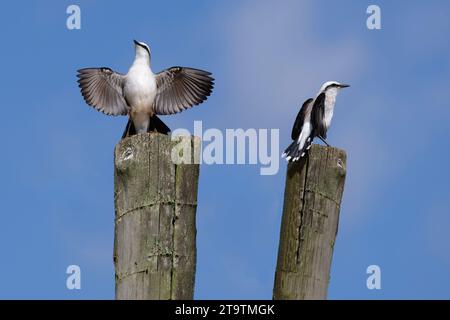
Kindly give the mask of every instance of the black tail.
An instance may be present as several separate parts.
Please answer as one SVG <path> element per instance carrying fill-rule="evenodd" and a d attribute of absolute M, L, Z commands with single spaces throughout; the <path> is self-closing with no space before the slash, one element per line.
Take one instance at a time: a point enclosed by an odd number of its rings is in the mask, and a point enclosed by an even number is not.
<path fill-rule="evenodd" d="M 300 147 L 297 140 L 294 140 L 286 149 L 282 155 L 282 157 L 285 157 L 287 161 L 291 161 L 294 162 L 305 156 L 307 151 L 310 149 L 312 143 L 312 139 L 308 138 L 304 146 L 300 150 L 299 146 Z"/>
<path fill-rule="evenodd" d="M 122 139 L 127 138 L 125 137 L 131 136 L 136 134 L 136 130 L 135 130 L 133 122 L 132 123 L 131 118 L 128 118 L 128 121 L 122 136 Z"/>
<path fill-rule="evenodd" d="M 161 120 L 155 115 L 154 114 L 151 118 L 149 127 L 148 132 L 152 132 L 155 131 L 159 133 L 166 134 L 166 135 L 171 131 L 169 127 Z"/>
<path fill-rule="evenodd" d="M 155 132 L 155 131 L 159 133 L 166 134 L 166 135 L 171 131 L 169 127 L 155 115 L 151 117 L 149 127 L 147 131 L 148 132 Z M 126 126 L 122 136 L 122 139 L 136 134 L 136 131 L 133 123 L 130 118 L 129 118 Z"/>

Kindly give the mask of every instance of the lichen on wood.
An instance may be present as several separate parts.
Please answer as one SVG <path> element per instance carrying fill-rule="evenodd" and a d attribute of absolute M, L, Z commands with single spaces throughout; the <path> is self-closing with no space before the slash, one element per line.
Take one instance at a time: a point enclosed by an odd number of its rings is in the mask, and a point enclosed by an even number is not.
<path fill-rule="evenodd" d="M 333 250 L 338 227 L 340 208 L 344 187 L 346 172 L 346 152 L 335 148 L 313 145 L 309 152 L 308 156 L 297 162 L 289 163 L 287 170 L 283 212 L 281 227 L 279 248 L 273 295 L 274 299 L 286 300 L 315 299 L 325 299 L 327 294 Z"/>
<path fill-rule="evenodd" d="M 114 259 L 116 279 L 116 299 L 193 299 L 196 264 L 196 216 L 199 164 L 175 164 L 171 158 L 171 151 L 176 141 L 172 141 L 170 136 L 154 133 L 136 135 L 122 140 L 116 145 L 114 157 L 115 195 L 115 226 Z M 182 137 L 191 140 L 190 145 L 198 144 L 197 137 Z"/>

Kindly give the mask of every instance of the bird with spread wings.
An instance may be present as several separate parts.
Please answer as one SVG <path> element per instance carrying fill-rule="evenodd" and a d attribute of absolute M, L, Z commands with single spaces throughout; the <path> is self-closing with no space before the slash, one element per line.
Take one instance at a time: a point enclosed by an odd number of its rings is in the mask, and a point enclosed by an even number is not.
<path fill-rule="evenodd" d="M 211 93 L 214 85 L 214 79 L 209 72 L 197 69 L 185 67 L 173 67 L 158 73 L 154 74 L 150 68 L 151 56 L 149 46 L 142 42 L 134 41 L 135 47 L 135 59 L 127 74 L 122 74 L 115 72 L 109 68 L 86 68 L 78 70 L 78 81 L 82 96 L 88 105 L 105 114 L 114 116 L 123 115 L 128 115 L 129 119 L 122 138 L 139 133 L 155 131 L 166 134 L 171 131 L 156 115 L 171 115 L 182 111 L 204 102 Z"/>

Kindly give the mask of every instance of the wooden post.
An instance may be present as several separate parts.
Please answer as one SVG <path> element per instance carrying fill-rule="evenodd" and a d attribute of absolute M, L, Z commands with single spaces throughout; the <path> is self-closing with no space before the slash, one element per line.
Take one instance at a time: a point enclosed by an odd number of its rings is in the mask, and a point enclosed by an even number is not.
<path fill-rule="evenodd" d="M 309 156 L 297 162 L 288 164 L 278 257 L 273 294 L 273 298 L 277 300 L 326 299 L 334 244 L 338 228 L 340 206 L 343 192 L 346 172 L 346 155 L 345 151 L 329 147 L 313 145 L 309 152 Z"/>
<path fill-rule="evenodd" d="M 175 144 L 169 136 L 155 133 L 137 135 L 121 140 L 115 148 L 115 228 L 114 257 L 116 285 L 116 299 L 193 299 L 196 264 L 196 216 L 199 164 L 173 164 L 171 157 L 172 148 Z M 184 137 L 192 148 L 200 139 L 193 137 Z"/>

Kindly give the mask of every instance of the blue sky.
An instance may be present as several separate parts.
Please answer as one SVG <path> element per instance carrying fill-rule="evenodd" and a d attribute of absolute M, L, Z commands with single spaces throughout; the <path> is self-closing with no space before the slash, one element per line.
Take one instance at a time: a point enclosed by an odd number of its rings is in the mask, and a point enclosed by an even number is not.
<path fill-rule="evenodd" d="M 334 79 L 353 85 L 339 96 L 329 137 L 330 144 L 348 151 L 348 170 L 338 235 L 334 254 L 329 295 L 332 299 L 450 298 L 450 212 L 449 165 L 450 69 L 450 3 L 446 1 L 252 1 L 128 1 L 121 4 L 109 1 L 17 1 L 3 4 L 0 16 L 2 46 L 1 77 L 3 120 L 2 127 L 1 185 L 2 221 L 0 228 L 0 298 L 110 299 L 114 297 L 114 271 L 112 261 L 113 231 L 113 149 L 122 133 L 127 119 L 106 117 L 85 105 L 76 84 L 76 69 L 90 66 L 106 66 L 125 73 L 134 56 L 132 39 L 145 40 L 152 48 L 152 63 L 155 71 L 175 65 L 191 66 L 212 71 L 216 79 L 214 93 L 205 104 L 163 120 L 172 128 L 193 129 L 193 120 L 203 120 L 203 128 L 279 128 L 281 148 L 288 144 L 291 126 L 301 103 L 317 91 L 323 81 Z M 258 165 L 202 165 L 199 190 L 196 298 L 213 299 L 271 298 L 279 235 L 286 164 L 280 161 L 280 172 L 273 176 L 260 176 Z M 65 285 L 66 269 L 69 264 L 78 264 L 82 271 L 82 290 L 68 291 Z M 380 265 L 382 274 L 382 290 L 366 289 L 366 267 L 372 264 Z M 71 3 L 81 6 L 82 30 L 67 30 L 66 9 Z M 383 29 L 372 31 L 366 28 L 368 4 L 380 5 Z"/>

